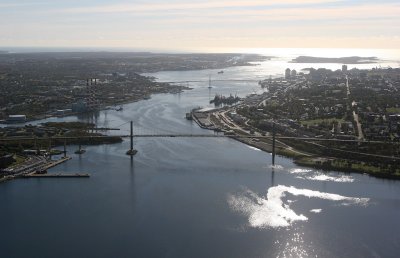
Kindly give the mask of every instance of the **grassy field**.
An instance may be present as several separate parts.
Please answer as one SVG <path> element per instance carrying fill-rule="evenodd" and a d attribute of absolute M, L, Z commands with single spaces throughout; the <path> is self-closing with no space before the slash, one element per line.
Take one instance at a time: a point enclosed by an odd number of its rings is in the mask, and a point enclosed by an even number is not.
<path fill-rule="evenodd" d="M 396 108 L 392 107 L 393 108 L 386 108 L 386 112 L 391 114 L 395 114 L 400 113 L 400 108 Z"/>
<path fill-rule="evenodd" d="M 15 162 L 11 164 L 12 165 L 9 167 L 13 168 L 11 167 L 16 167 L 20 165 L 25 162 L 26 158 L 23 157 L 18 155 L 14 155 L 13 157 L 15 160 Z"/>
<path fill-rule="evenodd" d="M 332 118 L 328 119 L 322 119 L 306 120 L 300 121 L 301 124 L 305 126 L 312 125 L 323 124 L 321 123 L 331 124 L 335 122 L 345 122 L 345 120 L 343 119 Z"/>
<path fill-rule="evenodd" d="M 278 149 L 277 150 L 277 154 L 283 156 L 296 159 L 304 157 L 306 157 L 298 152 L 294 151 L 293 151 L 289 149 L 285 148 L 280 148 Z"/>
<path fill-rule="evenodd" d="M 335 159 L 330 162 L 319 162 L 320 159 L 316 158 L 305 157 L 295 160 L 296 164 L 300 165 L 313 167 L 321 169 L 342 171 L 347 172 L 366 173 L 370 175 L 382 178 L 400 179 L 400 168 L 396 167 L 392 169 L 388 166 L 383 167 L 374 165 L 366 162 L 360 162 L 344 159 Z"/>

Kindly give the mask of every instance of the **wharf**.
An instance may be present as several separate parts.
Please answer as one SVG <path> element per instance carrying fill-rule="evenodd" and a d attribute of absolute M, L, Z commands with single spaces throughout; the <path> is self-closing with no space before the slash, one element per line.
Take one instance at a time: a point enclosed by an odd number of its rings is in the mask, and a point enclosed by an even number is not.
<path fill-rule="evenodd" d="M 86 178 L 90 177 L 90 174 L 86 173 L 65 174 L 61 173 L 53 173 L 49 174 L 31 174 L 23 175 L 22 178 Z"/>
<path fill-rule="evenodd" d="M 192 118 L 199 126 L 200 127 L 204 129 L 214 129 L 210 127 L 214 126 L 213 125 L 210 120 L 210 118 L 209 113 L 205 112 L 192 112 Z"/>
<path fill-rule="evenodd" d="M 56 166 L 69 160 L 73 158 L 70 157 L 64 157 L 60 159 L 55 161 L 51 161 L 42 167 L 41 166 L 41 170 L 46 170 Z"/>

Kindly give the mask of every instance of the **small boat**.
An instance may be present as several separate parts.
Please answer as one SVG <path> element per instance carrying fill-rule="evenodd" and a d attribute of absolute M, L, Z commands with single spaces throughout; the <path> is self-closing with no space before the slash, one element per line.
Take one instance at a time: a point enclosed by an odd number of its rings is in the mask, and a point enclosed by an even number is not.
<path fill-rule="evenodd" d="M 82 149 L 82 147 L 80 143 L 79 144 L 79 149 L 74 152 L 76 154 L 80 154 L 78 155 L 83 154 L 87 151 L 84 149 Z"/>
<path fill-rule="evenodd" d="M 217 73 L 219 74 L 223 74 L 225 72 L 222 70 Z"/>
<path fill-rule="evenodd" d="M 123 107 L 121 105 L 120 107 L 115 110 L 118 111 L 122 111 L 123 109 Z"/>
<path fill-rule="evenodd" d="M 126 155 L 134 156 L 138 151 L 135 149 L 131 149 L 133 150 L 128 150 L 126 153 Z"/>
<path fill-rule="evenodd" d="M 73 153 L 78 154 L 83 154 L 87 151 L 83 149 L 78 149 L 80 150 L 77 150 Z"/>

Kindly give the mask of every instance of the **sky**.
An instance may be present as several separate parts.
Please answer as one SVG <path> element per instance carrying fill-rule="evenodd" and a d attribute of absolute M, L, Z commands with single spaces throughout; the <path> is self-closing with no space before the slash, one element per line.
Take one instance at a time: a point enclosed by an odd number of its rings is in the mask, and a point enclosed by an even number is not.
<path fill-rule="evenodd" d="M 263 48 L 400 48 L 400 0 L 365 1 L 355 0 L 281 0 L 277 1 L 263 0 L 249 0 L 245 1 L 231 0 L 170 0 L 166 1 L 156 0 L 111 1 L 99 0 L 70 0 L 66 1 L 56 0 L 0 0 L 0 47 L 80 47 L 123 48 L 194 51 Z"/>

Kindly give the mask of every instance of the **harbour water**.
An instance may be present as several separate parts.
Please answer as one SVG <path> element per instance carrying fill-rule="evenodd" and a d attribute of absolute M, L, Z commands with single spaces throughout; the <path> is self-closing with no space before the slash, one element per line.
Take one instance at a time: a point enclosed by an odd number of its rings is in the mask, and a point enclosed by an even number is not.
<path fill-rule="evenodd" d="M 0 236 L 1 257 L 317 257 L 399 257 L 400 240 L 397 236 L 400 229 L 400 181 L 371 178 L 367 175 L 320 171 L 297 166 L 289 159 L 277 157 L 275 169 L 271 167 L 271 155 L 229 139 L 215 138 L 137 138 L 134 146 L 139 152 L 132 158 L 124 154 L 129 148 L 129 141 L 111 145 L 85 146 L 86 153 L 80 156 L 73 153 L 78 146 L 69 146 L 68 150 L 73 159 L 52 169 L 50 173 L 65 172 L 69 173 L 86 172 L 91 174 L 90 179 L 64 178 L 15 180 L 0 184 L 0 220 L 2 224 Z M 208 89 L 208 73 L 215 79 L 262 79 L 281 74 L 283 70 L 272 62 L 285 62 L 277 60 L 259 66 L 227 68 L 222 75 L 215 70 L 167 72 L 151 74 L 161 81 L 205 80 L 188 85 L 194 89 L 182 93 L 153 95 L 151 99 L 125 105 L 123 111 L 106 110 L 91 118 L 72 117 L 53 119 L 58 121 L 93 120 L 101 127 L 116 127 L 122 125 L 120 133 L 128 133 L 129 121 L 134 120 L 134 133 L 212 133 L 183 118 L 185 113 L 195 106 L 207 106 L 210 97 L 217 93 L 227 95 L 231 93 L 241 96 L 261 90 L 256 82 L 242 82 L 214 81 L 212 89 Z M 302 64 L 306 67 L 325 64 Z M 286 62 L 281 67 L 291 66 Z"/>

